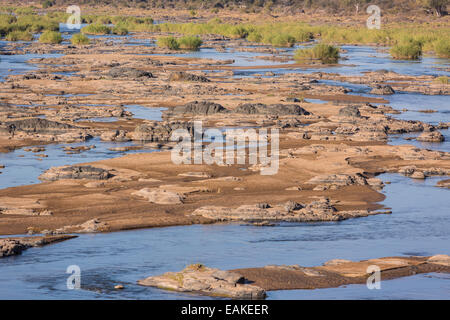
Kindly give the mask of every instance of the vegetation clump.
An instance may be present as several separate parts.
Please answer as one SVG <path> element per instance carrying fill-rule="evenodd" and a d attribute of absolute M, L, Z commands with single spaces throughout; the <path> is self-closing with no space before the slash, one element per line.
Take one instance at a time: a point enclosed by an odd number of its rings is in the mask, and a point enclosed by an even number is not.
<path fill-rule="evenodd" d="M 390 51 L 391 56 L 395 59 L 402 60 L 416 60 L 420 58 L 422 54 L 422 43 L 419 41 L 411 39 L 409 39 L 400 42 L 392 47 Z"/>
<path fill-rule="evenodd" d="M 441 39 L 434 42 L 434 50 L 437 56 L 443 58 L 450 58 L 450 38 L 448 39 Z"/>
<path fill-rule="evenodd" d="M 325 64 L 337 63 L 340 56 L 339 53 L 339 48 L 326 44 L 318 44 L 314 46 L 314 47 L 296 50 L 294 56 L 294 60 L 301 62 L 307 60 L 317 60 Z"/>
<path fill-rule="evenodd" d="M 60 32 L 52 31 L 46 31 L 42 33 L 39 39 L 39 42 L 43 43 L 52 44 L 58 44 L 62 42 L 63 41 L 62 36 Z"/>
<path fill-rule="evenodd" d="M 105 25 L 101 24 L 91 24 L 87 26 L 82 28 L 81 31 L 81 32 L 85 34 L 98 35 L 103 35 L 110 34 L 111 32 L 111 28 Z"/>
<path fill-rule="evenodd" d="M 203 42 L 202 41 L 199 37 L 193 36 L 186 36 L 177 40 L 179 44 L 179 48 L 189 50 L 197 51 Z"/>
<path fill-rule="evenodd" d="M 80 33 L 73 35 L 71 39 L 71 43 L 74 45 L 86 45 L 90 43 L 90 41 L 88 37 L 84 34 Z"/>
<path fill-rule="evenodd" d="M 7 34 L 5 39 L 8 41 L 32 41 L 33 39 L 33 34 L 28 31 L 12 31 Z"/>
<path fill-rule="evenodd" d="M 178 42 L 176 38 L 174 37 L 168 36 L 170 37 L 162 37 L 158 38 L 157 42 L 157 46 L 163 48 L 167 48 L 173 50 L 178 50 L 180 47 Z"/>

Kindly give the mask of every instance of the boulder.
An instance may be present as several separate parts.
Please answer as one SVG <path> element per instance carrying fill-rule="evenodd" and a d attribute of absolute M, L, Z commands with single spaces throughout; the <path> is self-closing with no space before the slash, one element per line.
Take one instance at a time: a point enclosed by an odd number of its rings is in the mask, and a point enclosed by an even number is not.
<path fill-rule="evenodd" d="M 140 190 L 133 193 L 132 194 L 146 199 L 150 202 L 158 204 L 183 204 L 184 195 L 178 193 L 159 188 L 144 188 Z"/>
<path fill-rule="evenodd" d="M 391 86 L 387 85 L 378 84 L 374 86 L 370 92 L 371 94 L 382 95 L 390 95 L 395 94 L 395 92 L 393 88 Z"/>
<path fill-rule="evenodd" d="M 138 285 L 155 287 L 163 289 L 181 292 L 186 292 L 202 294 L 212 296 L 217 296 L 235 299 L 264 299 L 266 295 L 265 290 L 254 285 L 246 284 L 245 278 L 238 274 L 228 271 L 224 271 L 217 269 L 207 267 L 200 264 L 195 264 L 187 267 L 183 270 L 179 272 L 169 272 L 162 275 L 149 277 L 138 281 Z"/>
<path fill-rule="evenodd" d="M 101 180 L 105 180 L 110 178 L 114 176 L 110 171 L 100 168 L 95 167 L 88 165 L 84 166 L 78 165 L 71 166 L 53 167 L 43 173 L 39 177 L 40 180 L 45 181 L 54 181 L 64 179 L 84 179 Z"/>
<path fill-rule="evenodd" d="M 171 73 L 169 77 L 169 81 L 182 81 L 201 82 L 209 82 L 211 81 L 207 78 L 206 77 L 193 74 L 185 72 L 179 71 L 181 72 L 175 72 Z"/>
<path fill-rule="evenodd" d="M 221 105 L 216 103 L 205 101 L 193 101 L 182 106 L 178 106 L 173 109 L 171 113 L 178 114 L 185 114 L 204 115 L 208 115 L 229 112 Z"/>
<path fill-rule="evenodd" d="M 445 140 L 444 136 L 438 131 L 431 131 L 427 132 L 423 132 L 420 136 L 416 138 L 417 141 L 428 142 L 441 142 Z"/>
<path fill-rule="evenodd" d="M 351 117 L 360 118 L 361 116 L 359 109 L 357 106 L 346 106 L 348 107 L 341 108 L 339 111 L 339 116 L 346 117 Z"/>
<path fill-rule="evenodd" d="M 136 68 L 124 67 L 117 67 L 110 69 L 108 73 L 108 76 L 112 78 L 128 78 L 132 79 L 147 78 L 154 78 L 153 74 L 149 72 L 135 69 Z"/>
<path fill-rule="evenodd" d="M 235 113 L 246 114 L 251 114 L 272 115 L 310 115 L 310 113 L 298 105 L 294 104 L 278 104 L 268 105 L 260 103 L 245 103 L 247 104 L 242 104 L 237 107 L 234 111 Z"/>

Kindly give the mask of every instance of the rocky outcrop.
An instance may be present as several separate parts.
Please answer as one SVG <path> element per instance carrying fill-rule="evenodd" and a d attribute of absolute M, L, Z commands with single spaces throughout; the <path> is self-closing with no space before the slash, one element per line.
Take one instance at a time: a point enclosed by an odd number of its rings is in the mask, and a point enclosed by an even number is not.
<path fill-rule="evenodd" d="M 169 272 L 159 276 L 152 276 L 138 281 L 138 285 L 156 287 L 162 289 L 170 290 L 174 291 L 224 297 L 235 299 L 264 299 L 266 295 L 264 290 L 254 285 L 246 284 L 244 277 L 236 273 L 211 268 L 198 264 L 187 266 L 184 270 L 177 272 Z"/>
<path fill-rule="evenodd" d="M 112 130 L 114 131 L 109 131 L 102 133 L 100 137 L 102 141 L 107 141 L 124 142 L 132 140 L 127 136 L 127 132 L 123 130 Z"/>
<path fill-rule="evenodd" d="M 60 235 L 58 236 L 44 236 L 26 237 L 8 238 L 0 239 L 0 258 L 10 256 L 21 254 L 25 250 L 31 247 L 43 246 L 51 243 L 58 242 L 74 238 L 77 236 L 67 235 Z"/>
<path fill-rule="evenodd" d="M 374 86 L 370 92 L 371 94 L 382 95 L 390 95 L 395 94 L 395 93 L 394 89 L 390 86 L 388 85 L 384 85 L 378 84 Z"/>
<path fill-rule="evenodd" d="M 40 180 L 45 181 L 54 181 L 64 179 L 84 179 L 101 180 L 105 180 L 114 176 L 107 170 L 100 168 L 95 167 L 88 165 L 84 166 L 76 165 L 75 166 L 71 166 L 53 167 L 43 173 L 39 177 Z"/>
<path fill-rule="evenodd" d="M 87 221 L 81 224 L 65 226 L 57 229 L 53 231 L 49 230 L 41 231 L 42 233 L 55 234 L 78 233 L 92 233 L 105 232 L 110 230 L 109 225 L 105 222 L 104 222 L 99 219 L 95 218 Z"/>
<path fill-rule="evenodd" d="M 117 67 L 110 69 L 108 73 L 108 76 L 114 79 L 117 78 L 137 79 L 144 78 L 154 78 L 153 74 L 149 72 L 135 69 L 136 68 L 124 67 Z"/>
<path fill-rule="evenodd" d="M 193 74 L 181 71 L 179 72 L 175 72 L 171 73 L 169 77 L 169 81 L 184 81 L 197 82 L 201 82 L 206 83 L 204 82 L 209 82 L 211 81 L 207 78 L 206 77 Z"/>
<path fill-rule="evenodd" d="M 339 211 L 333 206 L 328 198 L 322 198 L 305 205 L 290 201 L 287 203 L 274 206 L 262 206 L 258 204 L 254 205 L 242 205 L 236 208 L 213 206 L 207 206 L 196 209 L 192 214 L 205 217 L 217 221 L 275 221 L 298 222 L 325 221 L 338 221 L 358 217 L 363 217 L 380 213 L 378 212 L 370 212 L 366 210 L 343 211 Z"/>
<path fill-rule="evenodd" d="M 260 103 L 245 103 L 247 104 L 242 104 L 232 111 L 236 113 L 243 114 L 251 114 L 272 115 L 310 115 L 310 113 L 298 105 L 294 104 L 278 104 L 268 105 Z"/>
<path fill-rule="evenodd" d="M 176 192 L 158 188 L 145 188 L 140 190 L 133 193 L 132 194 L 146 199 L 150 202 L 158 204 L 180 204 L 183 202 L 184 196 Z"/>
<path fill-rule="evenodd" d="M 344 117 L 353 117 L 357 118 L 361 117 L 361 115 L 358 107 L 356 106 L 346 106 L 348 107 L 341 108 L 339 111 L 339 116 Z"/>
<path fill-rule="evenodd" d="M 310 184 L 322 184 L 342 186 L 357 185 L 367 185 L 367 181 L 366 181 L 365 177 L 360 174 L 348 175 L 350 174 L 333 174 L 329 175 L 325 174 L 323 175 L 316 176 L 310 179 L 307 183 Z"/>
<path fill-rule="evenodd" d="M 428 142 L 441 142 L 445 140 L 444 136 L 438 131 L 430 131 L 426 132 L 423 132 L 420 136 L 416 138 L 417 141 Z"/>
<path fill-rule="evenodd" d="M 208 115 L 229 112 L 221 105 L 216 103 L 205 101 L 193 101 L 182 106 L 178 106 L 173 109 L 170 113 L 177 114 L 183 114 L 204 115 Z"/>
<path fill-rule="evenodd" d="M 137 126 L 134 131 L 129 135 L 133 138 L 131 139 L 136 141 L 159 142 L 169 142 L 173 131 L 177 129 L 186 129 L 192 136 L 194 129 L 193 124 L 189 122 L 181 122 L 177 121 L 169 122 L 159 122 L 155 121 L 153 122 L 148 122 Z"/>

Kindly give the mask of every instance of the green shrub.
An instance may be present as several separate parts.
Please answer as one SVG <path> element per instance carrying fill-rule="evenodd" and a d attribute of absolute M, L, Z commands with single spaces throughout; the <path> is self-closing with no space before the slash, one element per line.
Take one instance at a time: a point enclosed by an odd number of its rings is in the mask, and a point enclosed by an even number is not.
<path fill-rule="evenodd" d="M 186 36 L 179 39 L 178 38 L 179 47 L 183 49 L 192 50 L 198 50 L 199 48 L 202 44 L 203 43 L 201 39 L 195 36 Z"/>
<path fill-rule="evenodd" d="M 318 44 L 311 48 L 301 49 L 296 50 L 294 55 L 294 59 L 298 61 L 311 60 L 319 60 L 323 63 L 337 63 L 339 58 L 339 49 L 331 45 L 323 44 Z"/>
<path fill-rule="evenodd" d="M 180 46 L 176 38 L 174 37 L 159 37 L 157 41 L 157 46 L 163 48 L 167 48 L 173 50 L 178 50 Z"/>
<path fill-rule="evenodd" d="M 441 39 L 434 42 L 434 50 L 437 56 L 441 57 L 442 58 L 450 58 L 450 39 Z"/>
<path fill-rule="evenodd" d="M 6 36 L 6 40 L 9 41 L 32 41 L 33 39 L 33 34 L 27 31 L 10 31 Z"/>
<path fill-rule="evenodd" d="M 105 25 L 101 24 L 91 24 L 87 26 L 86 26 L 81 29 L 81 32 L 85 34 L 98 35 L 103 35 L 110 34 L 111 32 L 111 28 Z"/>
<path fill-rule="evenodd" d="M 43 43 L 54 44 L 58 44 L 62 42 L 62 40 L 63 40 L 60 32 L 52 31 L 46 31 L 42 33 L 39 39 L 39 42 Z"/>
<path fill-rule="evenodd" d="M 45 10 L 46 9 L 53 6 L 54 5 L 54 1 L 48 0 L 46 0 L 42 2 L 42 6 Z"/>
<path fill-rule="evenodd" d="M 260 33 L 256 31 L 252 31 L 252 33 L 251 31 L 247 37 L 247 40 L 253 42 L 261 42 L 262 40 L 262 35 Z"/>
<path fill-rule="evenodd" d="M 450 84 L 450 78 L 446 76 L 439 76 L 441 77 L 437 77 L 435 80 L 435 81 L 440 83 L 443 84 Z"/>
<path fill-rule="evenodd" d="M 116 26 L 112 29 L 112 33 L 116 35 L 127 35 L 128 33 L 128 29 L 122 26 L 122 25 L 118 25 Z"/>
<path fill-rule="evenodd" d="M 90 43 L 90 42 L 89 38 L 85 35 L 81 33 L 76 33 L 78 34 L 73 35 L 71 39 L 71 43 L 74 45 L 86 45 Z"/>
<path fill-rule="evenodd" d="M 289 35 L 281 34 L 277 35 L 276 35 L 270 38 L 269 43 L 274 46 L 277 47 L 292 47 L 295 43 L 295 38 Z"/>
<path fill-rule="evenodd" d="M 403 40 L 397 44 L 392 47 L 390 51 L 391 56 L 395 59 L 406 60 L 416 60 L 420 58 L 422 54 L 422 43 L 416 40 L 409 39 L 407 40 Z"/>

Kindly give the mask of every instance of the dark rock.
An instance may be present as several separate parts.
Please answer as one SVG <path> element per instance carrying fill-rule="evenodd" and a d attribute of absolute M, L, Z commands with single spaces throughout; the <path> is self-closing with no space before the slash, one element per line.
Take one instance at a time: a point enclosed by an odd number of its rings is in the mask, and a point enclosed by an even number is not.
<path fill-rule="evenodd" d="M 115 67 L 117 68 L 112 68 L 108 73 L 108 75 L 112 78 L 129 78 L 133 79 L 142 78 L 154 78 L 153 74 L 149 72 L 127 67 Z"/>
<path fill-rule="evenodd" d="M 373 87 L 370 93 L 372 94 L 383 95 L 391 95 L 395 93 L 395 92 L 391 86 L 387 85 L 382 85 L 378 84 Z"/>
<path fill-rule="evenodd" d="M 237 107 L 234 111 L 235 113 L 250 114 L 254 114 L 277 115 L 310 115 L 310 113 L 298 105 L 294 104 L 290 104 L 286 105 L 282 104 L 267 105 L 259 103 L 254 104 L 252 103 L 248 103 L 246 104 L 242 104 Z"/>
<path fill-rule="evenodd" d="M 181 106 L 175 107 L 172 112 L 176 114 L 186 114 L 205 115 L 209 115 L 219 113 L 224 113 L 229 111 L 221 105 L 216 103 L 204 101 L 194 101 Z"/>
<path fill-rule="evenodd" d="M 183 81 L 202 82 L 209 82 L 211 81 L 207 78 L 206 77 L 188 73 L 184 72 L 173 72 L 169 77 L 169 81 Z"/>
<path fill-rule="evenodd" d="M 348 106 L 339 110 L 339 116 L 348 117 L 361 117 L 361 115 L 358 107 L 356 106 Z"/>

